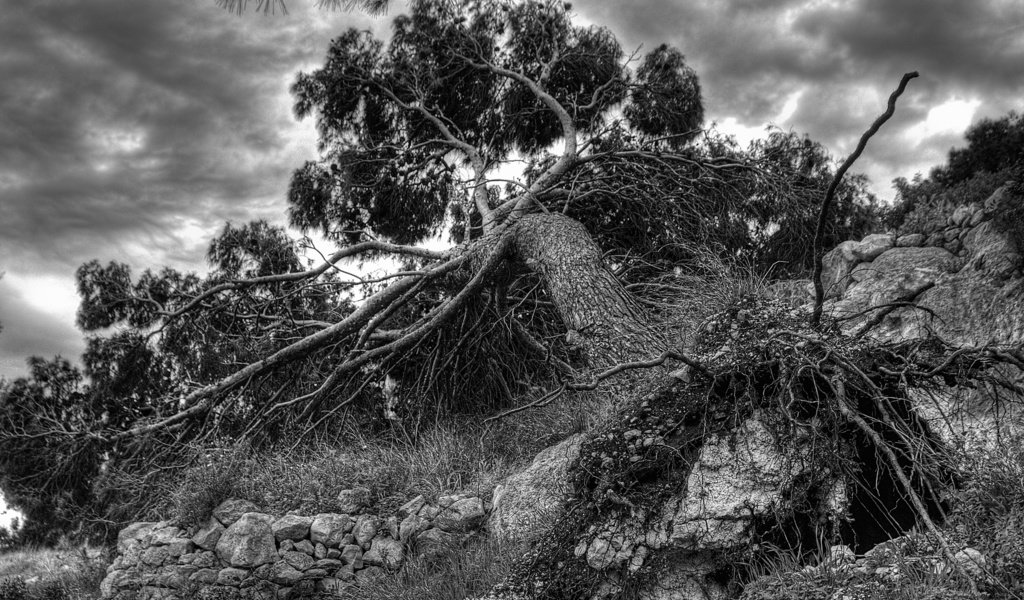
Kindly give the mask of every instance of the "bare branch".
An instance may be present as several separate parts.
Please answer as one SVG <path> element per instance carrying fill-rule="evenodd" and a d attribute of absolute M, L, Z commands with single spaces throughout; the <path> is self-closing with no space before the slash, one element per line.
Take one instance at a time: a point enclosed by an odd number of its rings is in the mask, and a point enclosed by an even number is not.
<path fill-rule="evenodd" d="M 812 247 L 814 266 L 813 278 L 815 290 L 815 304 L 811 319 L 811 324 L 817 326 L 820 320 L 824 298 L 824 290 L 821 278 L 823 269 L 821 244 L 823 239 L 825 226 L 834 195 L 846 172 L 859 157 L 865 148 L 868 141 L 894 113 L 897 99 L 904 91 L 909 81 L 919 76 L 917 71 L 904 74 L 897 88 L 889 97 L 886 111 L 878 117 L 868 130 L 862 135 L 855 150 L 844 162 L 837 171 L 827 190 L 820 210 Z"/>

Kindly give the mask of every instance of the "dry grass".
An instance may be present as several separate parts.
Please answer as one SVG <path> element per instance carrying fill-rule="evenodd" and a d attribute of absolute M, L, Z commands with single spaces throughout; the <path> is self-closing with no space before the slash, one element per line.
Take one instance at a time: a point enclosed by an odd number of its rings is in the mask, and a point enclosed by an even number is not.
<path fill-rule="evenodd" d="M 100 597 L 99 584 L 104 575 L 107 562 L 105 553 L 100 548 L 83 547 L 75 549 L 22 548 L 0 554 L 0 600 L 32 600 L 36 598 L 50 600 L 74 600 Z"/>

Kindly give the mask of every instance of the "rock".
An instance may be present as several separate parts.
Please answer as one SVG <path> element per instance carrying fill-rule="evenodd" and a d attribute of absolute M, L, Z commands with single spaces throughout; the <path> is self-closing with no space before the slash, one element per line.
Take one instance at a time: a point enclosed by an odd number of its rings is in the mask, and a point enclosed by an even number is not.
<path fill-rule="evenodd" d="M 272 528 L 275 538 L 279 542 L 286 540 L 292 540 L 297 541 L 302 540 L 309 535 L 310 527 L 313 521 L 313 517 L 294 515 L 286 515 L 276 520 L 272 525 Z"/>
<path fill-rule="evenodd" d="M 166 547 L 160 546 L 152 546 L 143 551 L 141 558 L 142 563 L 152 566 L 160 566 L 170 562 L 170 557 Z"/>
<path fill-rule="evenodd" d="M 361 546 L 352 544 L 354 545 L 346 545 L 341 551 L 340 559 L 346 564 L 352 565 L 354 569 L 359 569 L 363 567 L 363 551 Z"/>
<path fill-rule="evenodd" d="M 288 586 L 292 586 L 299 582 L 303 576 L 302 572 L 297 569 L 286 561 L 282 560 L 274 563 L 271 572 L 270 580 L 279 585 Z M 294 553 L 305 557 L 308 559 L 309 557 L 300 553 Z"/>
<path fill-rule="evenodd" d="M 293 551 L 291 552 L 287 552 L 282 555 L 282 559 L 291 566 L 300 571 L 304 571 L 312 567 L 316 561 L 310 555 L 300 552 Z"/>
<path fill-rule="evenodd" d="M 334 559 L 322 559 L 315 562 L 314 567 L 318 569 L 322 569 L 331 572 L 335 571 L 343 566 L 344 563 L 340 560 Z"/>
<path fill-rule="evenodd" d="M 371 566 L 355 572 L 355 583 L 360 586 L 372 586 L 387 576 L 386 572 L 382 567 Z"/>
<path fill-rule="evenodd" d="M 962 241 L 968 262 L 966 268 L 981 272 L 986 275 L 998 280 L 1003 280 L 1018 272 L 1024 264 L 1020 251 L 1023 249 L 1017 248 L 1010 236 L 999 231 L 995 224 L 990 221 L 980 225 L 969 231 Z"/>
<path fill-rule="evenodd" d="M 950 218 L 950 223 L 955 226 L 963 226 L 969 223 L 973 211 L 968 206 L 960 206 L 955 210 Z"/>
<path fill-rule="evenodd" d="M 379 518 L 373 515 L 362 515 L 357 518 L 352 531 L 356 543 L 365 548 L 367 548 L 371 540 L 375 537 L 380 526 L 380 522 Z"/>
<path fill-rule="evenodd" d="M 216 546 L 216 551 L 220 559 L 232 567 L 244 567 L 251 568 L 276 561 L 278 557 L 277 548 L 271 526 L 274 520 L 266 514 L 251 512 L 244 514 L 229 527 L 220 538 Z"/>
<path fill-rule="evenodd" d="M 584 439 L 584 434 L 576 434 L 539 453 L 528 468 L 510 477 L 496 488 L 489 523 L 491 531 L 501 541 L 533 539 L 545 525 L 554 521 L 562 512 L 567 494 L 571 492 L 568 474 L 571 464 L 578 458 L 581 444 Z"/>
<path fill-rule="evenodd" d="M 981 577 L 985 572 L 986 564 L 986 560 L 983 554 L 979 551 L 973 548 L 968 547 L 956 553 L 954 557 L 960 568 L 964 570 L 969 575 L 976 578 Z"/>
<path fill-rule="evenodd" d="M 856 554 L 847 545 L 834 545 L 830 547 L 829 554 L 826 560 L 827 563 L 835 565 L 853 565 L 856 561 Z"/>
<path fill-rule="evenodd" d="M 286 539 L 279 542 L 278 546 L 278 550 L 279 554 L 283 554 L 286 552 L 295 550 L 295 542 Z"/>
<path fill-rule="evenodd" d="M 434 528 L 423 532 L 416 538 L 416 547 L 420 556 L 427 558 L 433 558 L 461 545 L 461 538 L 457 535 Z"/>
<path fill-rule="evenodd" d="M 911 234 L 903 235 L 897 238 L 896 243 L 896 247 L 919 247 L 924 245 L 926 240 L 926 235 L 919 233 L 915 233 Z"/>
<path fill-rule="evenodd" d="M 212 550 L 217 547 L 217 543 L 220 539 L 220 535 L 224 532 L 224 526 L 217 520 L 212 517 L 191 539 L 195 545 L 205 550 Z"/>
<path fill-rule="evenodd" d="M 421 508 L 419 512 L 419 516 L 429 521 L 433 521 L 440 512 L 441 508 L 435 505 L 427 504 Z"/>
<path fill-rule="evenodd" d="M 148 535 L 143 538 L 143 543 L 151 546 L 168 545 L 186 537 L 185 531 L 177 527 L 167 525 L 163 525 L 152 530 Z"/>
<path fill-rule="evenodd" d="M 486 518 L 482 500 L 474 497 L 461 499 L 454 502 L 440 513 L 434 521 L 434 526 L 449 532 L 466 532 L 479 526 Z"/>
<path fill-rule="evenodd" d="M 125 590 L 138 589 L 142 584 L 137 572 L 130 570 L 114 571 L 108 574 L 102 581 L 100 585 L 100 590 L 103 597 L 106 598 L 112 597 L 118 590 Z"/>
<path fill-rule="evenodd" d="M 166 546 L 169 555 L 173 558 L 177 558 L 192 551 L 194 547 L 193 543 L 188 539 L 177 538 Z"/>
<path fill-rule="evenodd" d="M 225 586 L 236 587 L 240 586 L 243 581 L 248 577 L 248 571 L 246 570 L 232 567 L 228 567 L 220 570 L 217 575 L 216 584 Z"/>
<path fill-rule="evenodd" d="M 422 507 L 426 504 L 426 498 L 422 495 L 418 495 L 398 509 L 397 514 L 398 517 L 404 519 L 410 515 L 417 515 Z"/>
<path fill-rule="evenodd" d="M 341 550 L 336 548 L 332 548 L 327 550 L 326 557 L 328 559 L 337 559 L 341 557 Z M 346 546 L 350 544 L 344 544 L 344 539 L 342 543 Z"/>
<path fill-rule="evenodd" d="M 313 567 L 307 570 L 303 575 L 303 579 L 314 580 L 323 578 L 327 576 L 327 571 L 323 569 Z"/>
<path fill-rule="evenodd" d="M 398 569 L 402 564 L 404 557 L 404 551 L 402 545 L 399 541 L 393 539 L 382 537 L 373 538 L 371 548 L 363 554 L 363 562 L 368 565 L 373 566 L 380 566 L 392 570 Z"/>
<path fill-rule="evenodd" d="M 244 513 L 256 513 L 260 512 L 260 508 L 250 501 L 234 498 L 223 501 L 213 512 L 213 517 L 226 527 L 229 527 L 237 521 Z"/>
<path fill-rule="evenodd" d="M 156 522 L 140 522 L 130 524 L 121 530 L 118 534 L 117 549 L 118 553 L 122 554 L 126 553 L 131 546 L 137 546 L 141 544 L 141 539 L 149 534 L 160 525 Z"/>
<path fill-rule="evenodd" d="M 353 581 L 355 574 L 355 569 L 354 565 L 350 564 L 344 565 L 335 572 L 335 577 L 336 577 L 345 581 Z M 359 568 L 362 568 L 361 561 Z"/>
<path fill-rule="evenodd" d="M 215 566 L 217 563 L 217 557 L 215 553 L 211 551 L 201 551 L 193 554 L 193 558 L 190 565 L 200 568 L 207 568 Z"/>
<path fill-rule="evenodd" d="M 198 570 L 189 577 L 189 581 L 195 582 L 199 584 L 210 585 L 214 584 L 218 580 L 219 570 L 210 568 L 203 568 Z"/>
<path fill-rule="evenodd" d="M 324 544 L 317 542 L 314 548 L 313 557 L 318 560 L 322 559 L 327 557 L 328 550 Z"/>
<path fill-rule="evenodd" d="M 401 523 L 399 529 L 399 539 L 404 543 L 409 543 L 421 532 L 427 529 L 431 526 L 430 522 L 415 514 L 409 514 Z"/>
<path fill-rule="evenodd" d="M 295 551 L 302 552 L 311 556 L 315 555 L 315 547 L 313 543 L 308 540 L 302 540 L 293 543 L 293 548 Z"/>
<path fill-rule="evenodd" d="M 341 543 L 342 539 L 347 532 L 352 531 L 353 525 L 351 518 L 346 514 L 327 513 L 317 514 L 313 520 L 310 527 L 310 540 L 314 543 L 321 543 L 326 547 L 338 547 Z"/>
<path fill-rule="evenodd" d="M 338 494 L 337 499 L 338 510 L 343 513 L 352 514 L 357 514 L 361 512 L 372 504 L 372 497 L 369 489 L 362 487 L 357 487 L 347 490 L 343 490 Z"/>

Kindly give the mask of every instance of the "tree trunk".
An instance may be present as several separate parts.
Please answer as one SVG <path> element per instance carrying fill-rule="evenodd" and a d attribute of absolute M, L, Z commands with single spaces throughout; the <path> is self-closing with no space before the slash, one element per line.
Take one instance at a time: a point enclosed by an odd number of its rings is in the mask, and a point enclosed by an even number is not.
<path fill-rule="evenodd" d="M 643 310 L 603 264 L 602 253 L 581 223 L 560 213 L 524 215 L 511 228 L 513 258 L 520 260 L 532 271 L 540 276 L 568 331 L 567 341 L 581 346 L 590 366 L 599 369 L 621 363 L 654 357 L 662 353 L 666 347 L 666 342 L 654 332 Z"/>

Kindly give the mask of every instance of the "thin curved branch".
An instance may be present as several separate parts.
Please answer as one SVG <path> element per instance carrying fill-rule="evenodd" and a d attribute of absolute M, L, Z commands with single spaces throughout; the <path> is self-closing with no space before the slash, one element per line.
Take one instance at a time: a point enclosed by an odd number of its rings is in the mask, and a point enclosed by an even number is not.
<path fill-rule="evenodd" d="M 823 259 L 821 246 L 828 214 L 831 205 L 836 191 L 844 175 L 865 149 L 867 142 L 894 113 L 897 98 L 904 92 L 907 85 L 910 80 L 919 76 L 917 71 L 904 74 L 897 88 L 889 97 L 886 111 L 876 119 L 869 129 L 862 135 L 855 150 L 844 162 L 837 171 L 826 192 L 819 214 L 812 249 L 814 264 L 813 280 L 815 289 L 815 303 L 810 323 L 816 327 L 820 322 L 824 298 L 824 289 L 822 281 Z"/>

